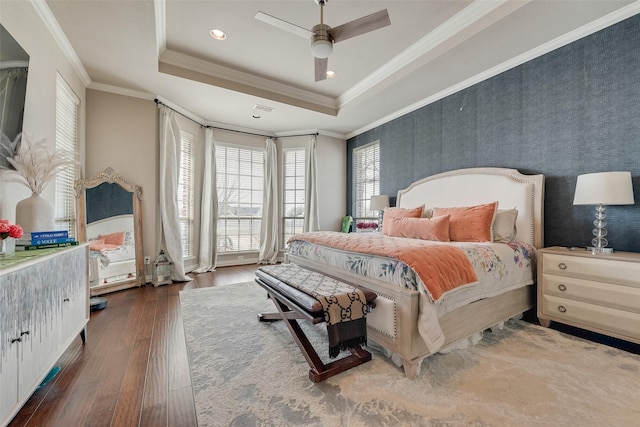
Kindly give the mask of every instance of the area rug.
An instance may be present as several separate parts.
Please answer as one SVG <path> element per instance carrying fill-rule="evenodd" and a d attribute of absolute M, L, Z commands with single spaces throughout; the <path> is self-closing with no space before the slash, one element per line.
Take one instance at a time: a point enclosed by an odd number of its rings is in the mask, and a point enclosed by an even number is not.
<path fill-rule="evenodd" d="M 252 282 L 219 287 L 182 291 L 180 297 L 198 422 L 200 426 L 565 426 L 640 426 L 640 356 L 521 321 L 508 321 L 502 329 L 486 332 L 482 341 L 474 347 L 431 356 L 424 361 L 420 375 L 414 380 L 406 379 L 402 369 L 373 349 L 373 360 L 315 385 L 308 378 L 309 367 L 283 322 L 258 323 L 257 313 L 276 310 L 264 290 Z M 327 357 L 326 330 L 323 325 L 312 326 L 303 321 L 303 327 L 321 356 Z"/>

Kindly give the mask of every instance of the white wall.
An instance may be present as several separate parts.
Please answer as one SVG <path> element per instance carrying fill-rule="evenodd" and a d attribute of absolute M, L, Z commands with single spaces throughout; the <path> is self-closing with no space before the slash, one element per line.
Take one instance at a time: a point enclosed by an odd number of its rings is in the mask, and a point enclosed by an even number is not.
<path fill-rule="evenodd" d="M 340 231 L 342 217 L 346 214 L 346 190 L 347 186 L 346 167 L 346 142 L 341 139 L 320 135 L 317 142 L 318 172 L 318 182 L 322 184 L 319 185 L 320 225 L 321 230 L 325 230 Z"/>
<path fill-rule="evenodd" d="M 84 161 L 86 94 L 85 85 L 74 69 L 72 64 L 61 50 L 31 2 L 23 1 L 1 1 L 0 22 L 30 56 L 23 127 L 23 131 L 35 140 L 46 139 L 53 149 L 55 144 L 56 108 L 56 86 L 57 72 L 61 75 L 80 99 L 79 134 L 80 142 L 80 161 Z M 21 184 L 5 182 L 0 173 L 0 218 L 6 218 L 15 221 L 15 205 L 21 200 L 31 195 L 30 190 Z M 54 185 L 50 183 L 43 192 L 43 196 L 54 203 Z"/>
<path fill-rule="evenodd" d="M 87 154 L 84 178 L 90 178 L 108 167 L 123 176 L 126 181 L 142 186 L 142 214 L 144 254 L 155 259 L 159 245 L 156 241 L 157 205 L 157 167 L 158 163 L 157 138 L 157 115 L 155 103 L 151 100 L 130 97 L 96 90 L 87 89 L 87 137 L 86 148 Z"/>

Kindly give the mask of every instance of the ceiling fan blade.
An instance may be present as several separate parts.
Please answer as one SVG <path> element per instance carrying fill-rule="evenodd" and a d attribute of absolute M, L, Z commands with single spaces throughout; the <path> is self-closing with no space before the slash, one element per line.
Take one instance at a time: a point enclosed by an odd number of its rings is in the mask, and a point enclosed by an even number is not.
<path fill-rule="evenodd" d="M 315 64 L 315 82 L 318 82 L 326 79 L 327 77 L 328 62 L 328 58 L 314 58 Z"/>
<path fill-rule="evenodd" d="M 390 19 L 387 10 L 385 9 L 338 26 L 330 30 L 329 33 L 335 43 L 364 34 L 371 31 L 390 25 Z"/>
<path fill-rule="evenodd" d="M 255 19 L 259 20 L 283 30 L 288 31 L 301 37 L 309 39 L 315 34 L 311 31 L 306 29 L 259 11 L 254 15 Z"/>

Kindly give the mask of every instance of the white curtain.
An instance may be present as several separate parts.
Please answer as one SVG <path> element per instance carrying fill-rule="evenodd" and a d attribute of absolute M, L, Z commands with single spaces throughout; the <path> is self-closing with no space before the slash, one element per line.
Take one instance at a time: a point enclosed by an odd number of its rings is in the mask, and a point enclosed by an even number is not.
<path fill-rule="evenodd" d="M 266 143 L 265 170 L 262 223 L 261 227 L 260 240 L 259 263 L 266 264 L 276 264 L 277 258 L 279 248 L 278 217 L 278 193 L 277 170 L 277 152 L 274 138 L 267 138 Z"/>
<path fill-rule="evenodd" d="M 305 188 L 305 206 L 303 230 L 304 232 L 315 231 L 319 230 L 318 192 L 317 183 L 317 158 L 316 154 L 317 136 L 312 134 L 309 139 L 309 146 L 305 172 L 306 187 Z"/>
<path fill-rule="evenodd" d="M 212 129 L 208 128 L 205 131 L 204 170 L 201 206 L 201 216 L 200 239 L 199 257 L 198 266 L 194 273 L 202 273 L 215 270 L 217 258 L 217 223 L 218 203 L 216 177 L 216 165 L 215 146 Z"/>
<path fill-rule="evenodd" d="M 180 130 L 174 112 L 163 105 L 159 105 L 159 197 L 161 221 L 160 227 L 161 246 L 172 263 L 172 281 L 186 281 L 193 280 L 185 275 L 183 260 L 183 255 L 180 232 L 180 226 L 177 199 L 178 175 L 180 161 L 181 141 Z"/>

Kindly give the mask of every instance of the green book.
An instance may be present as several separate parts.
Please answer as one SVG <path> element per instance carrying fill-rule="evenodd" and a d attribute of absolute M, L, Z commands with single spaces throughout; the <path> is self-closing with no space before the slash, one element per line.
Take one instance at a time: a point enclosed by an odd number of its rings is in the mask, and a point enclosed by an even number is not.
<path fill-rule="evenodd" d="M 46 244 L 38 245 L 16 245 L 15 250 L 32 250 L 52 248 L 63 247 L 78 245 L 78 241 L 67 241 L 69 242 L 57 243 Z"/>

